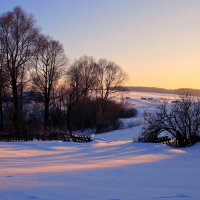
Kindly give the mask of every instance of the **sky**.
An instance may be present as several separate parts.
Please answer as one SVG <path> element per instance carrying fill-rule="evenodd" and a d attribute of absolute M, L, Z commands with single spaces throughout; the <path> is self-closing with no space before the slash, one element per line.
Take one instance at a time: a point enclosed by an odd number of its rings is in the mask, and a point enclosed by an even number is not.
<path fill-rule="evenodd" d="M 179 88 L 193 88 L 200 89 L 200 0 L 0 0 L 0 14 L 4 13 L 11 10 L 18 5 L 28 12 L 33 14 L 36 20 L 37 24 L 41 29 L 43 33 L 51 36 L 55 39 L 60 41 L 63 45 L 67 56 L 72 63 L 75 58 L 85 55 L 92 56 L 96 59 L 102 58 L 106 58 L 115 62 L 128 74 L 129 78 L 126 84 L 135 86 L 161 87 L 170 89 Z"/>

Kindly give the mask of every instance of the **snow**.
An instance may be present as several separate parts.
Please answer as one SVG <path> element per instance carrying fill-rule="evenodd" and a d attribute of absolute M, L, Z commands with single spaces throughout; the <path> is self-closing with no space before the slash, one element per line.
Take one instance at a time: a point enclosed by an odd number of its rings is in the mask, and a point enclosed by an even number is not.
<path fill-rule="evenodd" d="M 196 200 L 200 199 L 200 178 L 199 174 L 200 164 L 199 154 L 200 150 L 200 143 L 191 147 L 175 149 L 162 144 L 153 144 L 133 142 L 133 138 L 137 138 L 141 130 L 141 124 L 136 126 L 107 133 L 95 135 L 94 141 L 90 143 L 84 143 L 62 142 L 57 141 L 49 142 L 24 142 L 0 143 L 0 200 L 7 200 L 81 200 L 134 200 L 169 199 L 178 200 L 182 199 L 189 200 Z M 138 102 L 137 107 L 139 110 L 139 116 L 133 120 L 141 122 L 143 112 L 146 107 L 153 109 L 153 105 L 149 105 L 149 102 L 141 100 L 134 96 L 126 100 Z"/>

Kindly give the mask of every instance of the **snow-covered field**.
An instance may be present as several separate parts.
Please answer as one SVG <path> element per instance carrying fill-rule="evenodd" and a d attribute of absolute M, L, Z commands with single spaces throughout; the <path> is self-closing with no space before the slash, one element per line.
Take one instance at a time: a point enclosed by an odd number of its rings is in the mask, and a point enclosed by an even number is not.
<path fill-rule="evenodd" d="M 192 200 L 200 200 L 200 177 L 199 173 L 200 167 L 200 144 L 197 144 L 192 147 L 179 149 L 174 149 L 162 144 L 147 144 L 132 142 L 137 137 L 141 130 L 141 124 L 130 128 L 119 130 L 104 134 L 96 135 L 94 141 L 90 143 L 84 144 L 68 142 L 30 142 L 0 143 L 0 200 L 102 200 L 149 200 L 153 199 Z M 138 108 L 139 112 L 138 116 L 134 120 L 141 122 L 144 109 L 153 109 L 152 100 L 142 100 L 139 98 L 144 96 L 144 93 L 133 93 L 125 100 L 133 104 Z M 159 99 L 154 95 L 154 102 Z"/>

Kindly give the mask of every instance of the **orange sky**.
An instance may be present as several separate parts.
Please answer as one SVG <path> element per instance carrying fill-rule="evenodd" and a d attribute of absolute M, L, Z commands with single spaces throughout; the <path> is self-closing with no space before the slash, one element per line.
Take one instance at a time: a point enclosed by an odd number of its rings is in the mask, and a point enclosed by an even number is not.
<path fill-rule="evenodd" d="M 84 0 L 60 0 L 56 1 L 52 0 L 42 0 L 39 5 L 36 1 L 18 0 L 9 1 L 5 0 L 0 0 L 1 4 L 0 11 L 4 12 L 13 9 L 14 6 L 19 5 L 28 12 L 33 14 L 36 18 L 37 24 L 41 27 L 43 32 L 52 36 L 56 39 L 60 40 L 63 44 L 67 55 L 71 61 L 76 58 L 84 55 L 93 56 L 96 58 L 107 58 L 119 64 L 129 75 L 129 81 L 127 85 L 172 88 L 178 88 L 182 87 L 193 88 L 200 88 L 200 4 L 200 0 L 104 0 L 98 1 Z"/>

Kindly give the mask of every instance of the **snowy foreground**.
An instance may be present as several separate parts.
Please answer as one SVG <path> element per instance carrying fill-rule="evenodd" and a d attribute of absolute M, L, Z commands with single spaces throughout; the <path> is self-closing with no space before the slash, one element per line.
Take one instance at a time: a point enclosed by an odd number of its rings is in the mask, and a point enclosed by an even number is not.
<path fill-rule="evenodd" d="M 187 200 L 200 200 L 200 144 L 197 144 L 192 147 L 179 149 L 174 149 L 165 145 L 157 144 L 147 144 L 132 142 L 133 137 L 136 138 L 141 129 L 141 125 L 96 136 L 92 143 L 83 144 L 68 142 L 30 142 L 0 143 L 0 200 L 97 200 L 136 200 L 167 199 L 178 200 L 182 199 Z M 137 123 L 141 118 L 144 107 L 141 100 L 137 105 L 140 112 L 136 119 Z M 139 98 L 131 101 L 139 102 Z"/>

